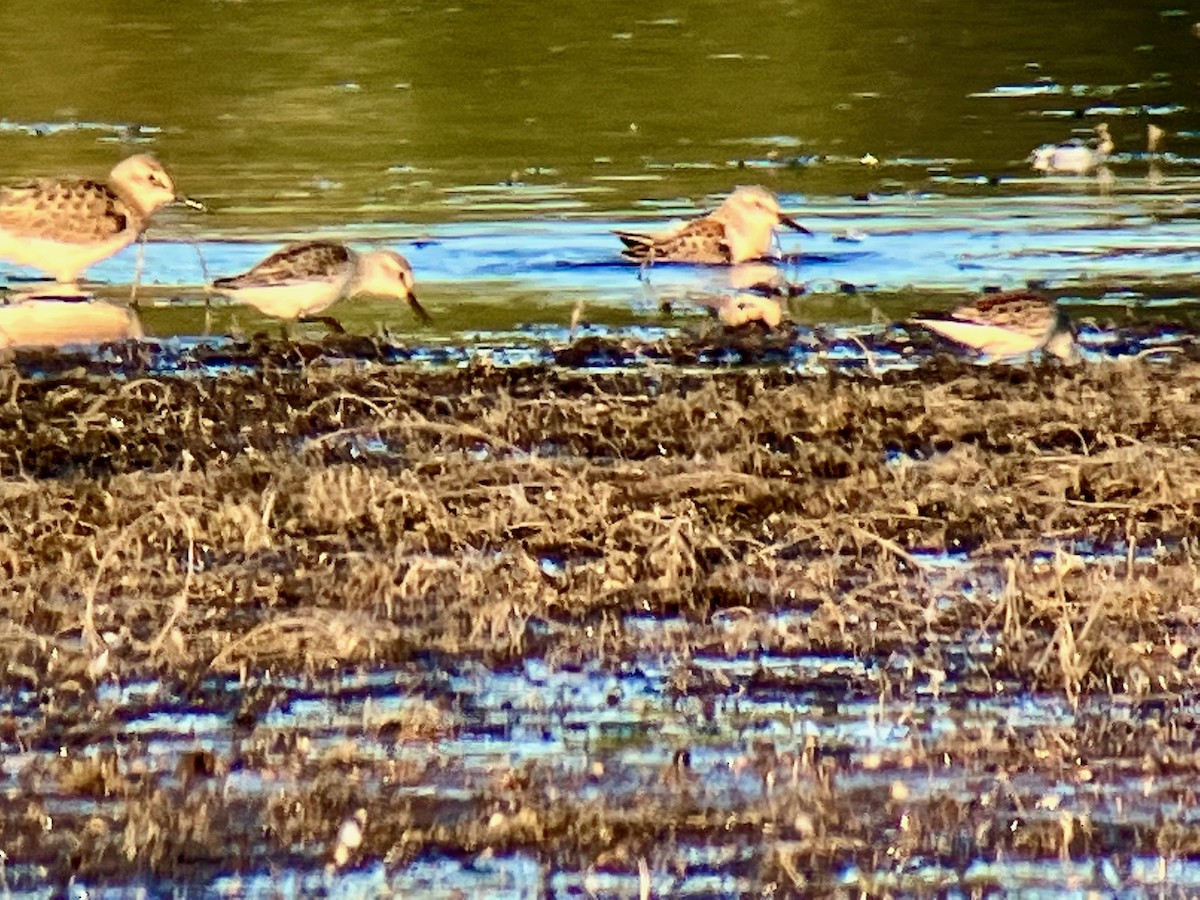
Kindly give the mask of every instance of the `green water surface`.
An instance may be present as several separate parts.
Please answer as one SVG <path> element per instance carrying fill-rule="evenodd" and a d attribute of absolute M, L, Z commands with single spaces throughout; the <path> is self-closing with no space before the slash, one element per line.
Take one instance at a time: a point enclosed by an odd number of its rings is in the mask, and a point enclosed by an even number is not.
<path fill-rule="evenodd" d="M 0 174 L 10 177 L 66 171 L 95 174 L 144 142 L 166 161 L 184 191 L 208 199 L 221 216 L 204 224 L 209 229 L 286 229 L 312 223 L 427 221 L 512 214 L 504 208 L 476 208 L 468 188 L 515 179 L 569 190 L 577 203 L 553 208 L 578 212 L 628 211 L 638 200 L 694 197 L 756 179 L 788 192 L 839 194 L 879 187 L 887 172 L 850 164 L 867 152 L 882 160 L 949 160 L 956 171 L 1016 171 L 1031 147 L 1108 119 L 1121 149 L 1140 149 L 1145 122 L 1155 121 L 1178 134 L 1173 149 L 1188 153 L 1196 122 L 1200 49 L 1191 14 L 1162 3 L 1060 1 L 990 3 L 918 0 L 896 3 L 820 0 L 748 0 L 744 2 L 450 3 L 288 0 L 105 0 L 50 3 L 11 0 L 0 7 L 0 93 L 6 130 L 0 134 Z M 731 166 L 812 157 L 831 161 L 748 174 Z"/>

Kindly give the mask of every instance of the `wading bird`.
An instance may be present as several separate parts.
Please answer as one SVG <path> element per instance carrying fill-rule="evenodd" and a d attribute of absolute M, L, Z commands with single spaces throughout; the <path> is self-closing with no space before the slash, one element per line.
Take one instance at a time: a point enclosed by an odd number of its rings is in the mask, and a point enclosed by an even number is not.
<path fill-rule="evenodd" d="M 1034 291 L 1020 290 L 985 295 L 946 314 L 925 314 L 914 317 L 911 321 L 984 355 L 996 358 L 1010 358 L 1027 356 L 1037 351 L 1047 352 L 1067 361 L 1076 360 L 1078 353 L 1073 331 L 1066 315 L 1053 301 Z"/>
<path fill-rule="evenodd" d="M 213 282 L 214 290 L 255 308 L 266 315 L 281 319 L 286 323 L 294 320 L 319 321 L 336 331 L 343 330 L 334 318 L 318 315 L 341 299 L 366 294 L 405 300 L 423 323 L 430 318 L 415 296 L 413 271 L 407 260 L 398 253 L 385 249 L 359 253 L 336 241 L 316 240 L 287 245 L 270 255 L 243 274 L 217 279 Z"/>
<path fill-rule="evenodd" d="M 43 179 L 0 187 L 0 258 L 41 269 L 60 283 L 75 283 L 84 270 L 126 248 L 141 235 L 158 208 L 177 201 L 201 209 L 200 203 L 178 195 L 172 181 L 158 161 L 149 155 L 139 154 L 125 159 L 114 167 L 106 182 L 83 179 Z"/>
<path fill-rule="evenodd" d="M 1085 174 L 1093 171 L 1103 164 L 1113 152 L 1114 146 L 1106 123 L 1101 123 L 1094 127 L 1098 138 L 1094 147 L 1078 139 L 1062 144 L 1048 144 L 1036 148 L 1029 157 L 1032 166 L 1035 170 L 1049 174 L 1061 173 Z"/>
<path fill-rule="evenodd" d="M 627 259 L 647 263 L 659 261 L 711 264 L 735 264 L 768 257 L 776 229 L 781 225 L 804 234 L 812 233 L 782 211 L 775 195 L 763 187 L 738 187 L 715 211 L 686 222 L 672 230 L 653 234 L 615 232 L 625 245 L 622 254 Z"/>

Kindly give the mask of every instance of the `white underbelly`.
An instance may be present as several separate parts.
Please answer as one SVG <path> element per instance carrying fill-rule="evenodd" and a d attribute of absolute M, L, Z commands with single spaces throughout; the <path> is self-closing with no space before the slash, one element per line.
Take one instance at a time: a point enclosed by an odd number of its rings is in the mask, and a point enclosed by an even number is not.
<path fill-rule="evenodd" d="M 1033 156 L 1033 169 L 1049 173 L 1063 173 L 1084 174 L 1092 170 L 1098 165 L 1100 158 L 1091 148 L 1084 146 L 1050 146 L 1036 149 Z"/>
<path fill-rule="evenodd" d="M 987 355 L 1001 358 L 1027 355 L 1043 347 L 1052 332 L 1053 323 L 1042 331 L 1033 333 L 1011 329 L 1000 326 L 951 320 L 918 320 L 927 328 Z"/>
<path fill-rule="evenodd" d="M 341 297 L 346 283 L 338 281 L 243 288 L 224 292 L 234 300 L 251 306 L 268 316 L 284 319 L 293 319 L 317 315 L 329 307 Z"/>
<path fill-rule="evenodd" d="M 90 242 L 72 242 L 25 236 L 0 229 L 0 258 L 39 269 L 51 275 L 58 281 L 68 282 L 76 280 L 82 272 L 94 264 L 115 254 L 129 245 L 136 237 L 136 232 L 126 231 L 106 240 Z"/>

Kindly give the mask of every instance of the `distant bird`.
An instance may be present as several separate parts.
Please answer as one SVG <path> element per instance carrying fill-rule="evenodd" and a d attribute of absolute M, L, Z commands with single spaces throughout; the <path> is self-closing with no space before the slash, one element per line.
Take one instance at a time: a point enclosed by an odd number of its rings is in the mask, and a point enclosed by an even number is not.
<path fill-rule="evenodd" d="M 783 318 L 783 305 L 780 298 L 789 298 L 802 290 L 789 282 L 783 269 L 771 263 L 758 261 L 734 265 L 727 269 L 730 293 L 723 293 L 699 300 L 728 328 L 739 328 L 751 323 L 760 323 L 768 329 L 778 328 Z"/>
<path fill-rule="evenodd" d="M 804 292 L 803 286 L 791 283 L 785 269 L 773 262 L 763 261 L 755 261 L 731 266 L 726 270 L 729 286 L 736 291 L 746 291 L 769 297 L 792 297 Z"/>
<path fill-rule="evenodd" d="M 1106 123 L 1099 123 L 1095 128 L 1097 139 L 1095 146 L 1090 146 L 1081 140 L 1076 139 L 1064 144 L 1048 144 L 1036 148 L 1029 157 L 1032 166 L 1035 170 L 1049 174 L 1062 173 L 1085 174 L 1095 170 L 1105 162 L 1115 149 Z"/>
<path fill-rule="evenodd" d="M 345 867 L 361 847 L 364 841 L 364 834 L 368 819 L 367 813 L 364 808 L 359 808 L 342 822 L 338 830 L 331 861 L 326 868 L 334 870 Z"/>
<path fill-rule="evenodd" d="M 997 358 L 1009 358 L 1025 356 L 1042 350 L 1069 362 L 1078 356 L 1073 330 L 1066 315 L 1053 301 L 1034 291 L 1020 290 L 985 295 L 946 314 L 927 314 L 914 317 L 911 321 L 984 355 Z"/>
<path fill-rule="evenodd" d="M 242 274 L 213 281 L 214 290 L 255 308 L 266 315 L 287 321 L 298 320 L 320 321 L 337 331 L 343 330 L 336 320 L 318 315 L 341 299 L 366 294 L 405 300 L 423 323 L 430 318 L 415 296 L 413 271 L 407 260 L 396 252 L 384 249 L 359 253 L 336 241 L 316 240 L 287 245 Z"/>
<path fill-rule="evenodd" d="M 768 257 L 776 227 L 782 225 L 804 234 L 812 233 L 782 211 L 775 195 L 763 187 L 738 187 L 716 210 L 687 222 L 669 231 L 653 234 L 615 232 L 625 245 L 622 254 L 625 258 L 640 262 L 668 261 L 709 264 L 734 264 Z"/>
<path fill-rule="evenodd" d="M 139 238 L 158 208 L 177 201 L 201 209 L 200 203 L 178 195 L 171 179 L 156 158 L 139 153 L 116 164 L 105 183 L 84 179 L 45 179 L 13 184 L 0 189 L 0 258 L 41 269 L 60 283 L 75 283 L 86 268 L 119 252 Z"/>
<path fill-rule="evenodd" d="M 1165 130 L 1153 124 L 1147 124 L 1147 149 L 1148 167 L 1147 178 L 1151 187 L 1157 187 L 1161 184 L 1162 176 L 1159 164 L 1160 157 L 1159 153 L 1162 142 L 1166 135 Z"/>

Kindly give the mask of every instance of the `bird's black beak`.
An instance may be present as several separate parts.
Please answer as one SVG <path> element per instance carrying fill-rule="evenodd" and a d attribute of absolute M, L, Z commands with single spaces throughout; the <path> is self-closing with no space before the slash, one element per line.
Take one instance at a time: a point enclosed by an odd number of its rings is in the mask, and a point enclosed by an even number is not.
<path fill-rule="evenodd" d="M 177 204 L 186 206 L 192 209 L 206 212 L 208 208 L 201 202 L 191 198 L 181 195 L 177 195 L 174 202 Z"/>
<path fill-rule="evenodd" d="M 813 233 L 790 216 L 780 213 L 779 218 L 779 223 L 794 231 L 807 235 L 812 236 Z"/>
<path fill-rule="evenodd" d="M 427 325 L 432 323 L 432 318 L 417 299 L 415 293 L 410 292 L 407 299 L 410 306 L 421 322 Z"/>

